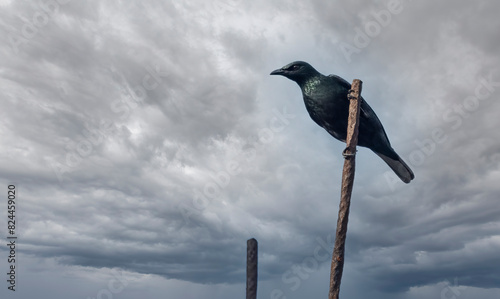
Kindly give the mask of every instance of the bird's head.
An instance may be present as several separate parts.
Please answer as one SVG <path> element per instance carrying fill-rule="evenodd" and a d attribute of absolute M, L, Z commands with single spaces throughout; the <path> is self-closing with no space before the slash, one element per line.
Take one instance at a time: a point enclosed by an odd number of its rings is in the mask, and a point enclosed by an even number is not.
<path fill-rule="evenodd" d="M 319 72 L 314 69 L 311 65 L 305 62 L 301 61 L 296 61 L 285 65 L 285 66 L 270 73 L 270 75 L 281 75 L 285 77 L 298 83 L 299 85 L 314 76 L 319 75 Z"/>

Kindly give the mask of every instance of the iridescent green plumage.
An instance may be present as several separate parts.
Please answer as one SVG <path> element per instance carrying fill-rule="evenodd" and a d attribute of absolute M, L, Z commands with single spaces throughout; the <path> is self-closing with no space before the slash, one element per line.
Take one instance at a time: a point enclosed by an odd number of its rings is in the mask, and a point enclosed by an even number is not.
<path fill-rule="evenodd" d="M 335 75 L 325 76 L 321 74 L 306 62 L 296 61 L 272 72 L 271 75 L 282 75 L 296 82 L 301 88 L 305 105 L 308 112 L 312 119 L 334 137 L 339 140 L 345 142 L 347 131 L 347 124 L 349 104 L 347 97 L 348 92 L 351 87 L 349 83 L 340 77 Z M 414 174 L 408 166 L 398 155 L 392 147 L 381 123 L 377 116 L 363 98 L 361 98 L 359 133 L 358 134 L 358 145 L 369 148 L 382 158 L 405 183 L 409 183 L 414 178 Z"/>

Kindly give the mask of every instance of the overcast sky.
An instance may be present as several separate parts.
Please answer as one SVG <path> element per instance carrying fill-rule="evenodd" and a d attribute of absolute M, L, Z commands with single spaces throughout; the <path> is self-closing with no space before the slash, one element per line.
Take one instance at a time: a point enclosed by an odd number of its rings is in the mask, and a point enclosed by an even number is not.
<path fill-rule="evenodd" d="M 327 298 L 330 262 L 339 203 L 343 145 L 309 119 L 297 84 L 283 77 L 269 76 L 269 72 L 297 59 L 307 61 L 323 74 L 336 74 L 351 82 L 355 77 L 364 81 L 362 94 L 380 118 L 395 150 L 412 168 L 416 177 L 408 186 L 400 181 L 380 158 L 365 148 L 359 150 L 347 241 L 346 260 L 340 295 L 344 298 L 426 298 L 485 299 L 500 297 L 500 118 L 499 2 L 454 0 L 428 2 L 404 0 L 367 1 L 130 1 L 0 1 L 0 86 L 2 101 L 0 112 L 0 187 L 5 195 L 9 183 L 17 186 L 17 292 L 8 291 L 4 273 L 0 297 L 31 298 L 243 298 L 245 291 L 246 240 L 253 237 L 259 241 L 259 298 Z M 1 206 L 3 243 L 7 243 L 6 194 Z M 8 246 L 0 246 L 0 272 L 7 273 Z"/>

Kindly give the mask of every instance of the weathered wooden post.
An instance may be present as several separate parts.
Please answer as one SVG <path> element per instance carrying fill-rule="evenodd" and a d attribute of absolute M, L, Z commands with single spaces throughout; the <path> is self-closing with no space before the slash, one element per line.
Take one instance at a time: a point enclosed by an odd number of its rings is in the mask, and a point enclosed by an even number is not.
<path fill-rule="evenodd" d="M 348 100 L 350 101 L 347 133 L 346 142 L 346 148 L 343 153 L 345 159 L 342 177 L 341 196 L 334 248 L 332 257 L 330 282 L 329 299 L 339 299 L 339 295 L 341 280 L 343 272 L 345 245 L 351 196 L 353 186 L 355 171 L 355 156 L 358 137 L 359 118 L 362 84 L 359 79 L 354 79 L 348 94 Z"/>
<path fill-rule="evenodd" d="M 258 244 L 256 239 L 252 238 L 252 239 L 247 240 L 247 271 L 246 294 L 246 299 L 257 299 L 257 282 L 258 276 L 257 272 L 258 268 L 257 264 L 258 262 Z"/>

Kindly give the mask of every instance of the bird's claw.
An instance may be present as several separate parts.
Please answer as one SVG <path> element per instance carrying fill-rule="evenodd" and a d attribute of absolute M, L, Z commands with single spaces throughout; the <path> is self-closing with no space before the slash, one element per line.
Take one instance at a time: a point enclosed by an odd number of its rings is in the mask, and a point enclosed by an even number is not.
<path fill-rule="evenodd" d="M 349 89 L 348 91 L 348 95 L 347 96 L 349 100 L 350 100 L 357 98 L 353 95 L 354 91 L 353 89 Z"/>
<path fill-rule="evenodd" d="M 344 158 L 345 159 L 349 157 L 352 157 L 356 155 L 356 153 L 347 153 L 347 152 L 349 148 L 347 147 L 343 150 L 342 155 Z M 357 152 L 357 151 L 358 150 L 354 151 Z"/>

